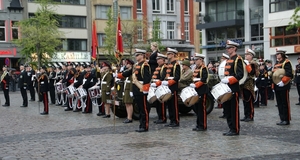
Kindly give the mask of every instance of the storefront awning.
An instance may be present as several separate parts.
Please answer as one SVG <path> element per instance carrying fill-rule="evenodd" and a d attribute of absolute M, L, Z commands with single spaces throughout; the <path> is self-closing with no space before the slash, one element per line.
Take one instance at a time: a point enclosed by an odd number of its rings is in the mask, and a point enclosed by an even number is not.
<path fill-rule="evenodd" d="M 290 21 L 291 23 L 291 19 L 289 18 L 283 18 L 285 19 L 272 20 L 268 21 L 264 26 L 263 28 L 265 29 L 268 28 L 279 27 L 284 26 L 288 26 L 289 24 Z"/>

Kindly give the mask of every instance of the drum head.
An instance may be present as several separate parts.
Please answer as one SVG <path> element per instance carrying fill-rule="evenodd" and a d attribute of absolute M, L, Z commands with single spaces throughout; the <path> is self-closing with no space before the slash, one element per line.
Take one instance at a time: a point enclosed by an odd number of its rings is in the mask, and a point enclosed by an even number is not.
<path fill-rule="evenodd" d="M 199 98 L 198 96 L 193 96 L 189 98 L 183 103 L 188 107 L 191 107 L 192 106 L 198 102 Z"/>
<path fill-rule="evenodd" d="M 218 103 L 221 104 L 222 104 L 227 101 L 231 99 L 232 95 L 232 93 L 225 93 L 224 95 L 220 96 L 217 100 Z"/>
<path fill-rule="evenodd" d="M 171 93 L 168 93 L 160 97 L 160 101 L 163 102 L 164 102 L 170 99 L 172 95 Z"/>
<path fill-rule="evenodd" d="M 150 104 L 154 103 L 157 99 L 157 97 L 155 95 L 151 97 L 148 101 Z"/>

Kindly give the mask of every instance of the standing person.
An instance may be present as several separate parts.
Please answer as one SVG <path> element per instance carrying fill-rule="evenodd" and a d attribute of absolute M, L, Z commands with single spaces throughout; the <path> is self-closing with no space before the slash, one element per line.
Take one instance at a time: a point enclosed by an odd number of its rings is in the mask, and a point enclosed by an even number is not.
<path fill-rule="evenodd" d="M 226 61 L 230 58 L 229 55 L 228 55 L 224 53 L 222 53 L 222 57 L 220 59 L 220 63 L 224 61 Z M 221 116 L 218 117 L 220 118 L 226 118 L 225 111 L 223 107 L 222 106 L 222 104 L 218 104 L 218 106 L 216 108 L 223 108 L 223 115 Z M 219 73 L 218 69 L 217 67 L 217 71 L 218 75 L 223 74 L 224 76 L 224 73 Z M 220 80 L 220 77 L 219 78 Z"/>
<path fill-rule="evenodd" d="M 268 79 L 268 74 L 266 68 L 265 63 L 261 63 L 261 65 L 259 67 L 259 72 L 260 72 L 258 77 L 256 81 L 256 85 L 258 89 L 259 93 L 257 99 L 256 97 L 256 101 L 258 104 L 260 99 L 261 103 L 261 106 L 267 106 L 267 97 L 268 99 L 267 95 Z"/>
<path fill-rule="evenodd" d="M 16 80 L 16 78 L 17 80 L 16 75 L 14 71 L 10 71 L 11 73 L 11 79 L 12 87 L 12 91 L 15 92 L 16 90 L 16 82 L 17 84 Z"/>
<path fill-rule="evenodd" d="M 66 87 L 70 86 L 74 81 L 74 76 L 76 72 L 76 70 L 72 67 L 71 63 L 68 63 L 67 66 L 67 72 L 63 80 L 61 80 L 62 83 L 66 83 Z M 67 100 L 66 105 L 67 103 L 67 109 L 66 107 L 65 111 L 72 111 L 72 98 L 68 97 Z"/>
<path fill-rule="evenodd" d="M 104 102 L 105 112 L 105 116 L 104 114 L 103 118 L 110 118 L 110 106 L 112 106 L 108 103 L 107 102 L 108 99 L 110 99 L 112 83 L 113 77 L 111 71 L 111 66 L 108 62 L 104 62 L 102 63 L 102 67 L 101 78 L 102 76 L 101 85 L 101 91 L 102 95 L 101 97 L 103 104 Z"/>
<path fill-rule="evenodd" d="M 62 67 L 60 66 L 59 65 L 56 69 L 55 84 L 60 82 L 63 78 L 63 76 L 62 71 L 61 73 Z M 57 102 L 56 106 L 62 105 L 62 100 L 63 102 L 61 94 L 63 93 L 56 93 L 57 95 Z"/>
<path fill-rule="evenodd" d="M 176 59 L 178 51 L 174 49 L 168 48 L 167 49 L 167 55 L 168 63 L 166 69 L 166 70 L 163 74 L 160 80 L 162 81 L 156 81 L 157 86 L 162 85 L 168 86 L 172 93 L 172 95 L 171 97 L 166 103 L 168 107 L 169 116 L 170 122 L 170 123 L 164 126 L 169 127 L 179 127 L 179 120 L 178 101 L 178 82 L 180 78 L 181 74 L 181 68 L 179 64 Z"/>
<path fill-rule="evenodd" d="M 167 58 L 168 57 L 162 54 L 159 53 L 158 52 L 156 60 L 157 59 L 158 66 L 153 73 L 152 78 L 151 88 L 152 87 L 156 87 L 156 82 L 160 80 L 167 67 L 165 64 L 165 61 Z M 156 110 L 158 117 L 158 119 L 154 121 L 154 123 L 159 124 L 163 124 L 167 122 L 166 111 L 166 109 L 165 102 L 162 102 L 162 103 L 157 100 L 154 103 L 155 107 L 156 105 Z"/>
<path fill-rule="evenodd" d="M 30 93 L 30 97 L 31 97 L 29 101 L 35 101 L 35 92 L 33 84 L 34 80 L 34 78 L 31 78 L 35 75 L 35 71 L 29 66 L 26 68 L 28 68 L 27 72 L 28 78 L 28 85 L 27 89 L 28 89 Z"/>
<path fill-rule="evenodd" d="M 97 80 L 96 75 L 96 72 L 94 72 L 95 74 L 93 74 L 91 65 L 87 65 L 86 71 L 86 75 L 85 73 L 82 86 L 87 92 L 88 90 L 88 89 L 92 87 L 96 84 Z M 86 99 L 87 99 L 86 102 L 86 106 L 84 110 L 83 109 L 82 113 L 92 113 L 93 108 L 91 99 L 89 94 L 87 94 Z"/>
<path fill-rule="evenodd" d="M 255 83 L 254 79 L 259 75 L 258 65 L 253 59 L 254 55 L 255 57 L 255 53 L 253 50 L 249 49 L 247 49 L 245 55 L 245 59 L 244 61 L 246 65 L 246 69 L 248 74 L 247 78 L 244 83 L 244 84 L 241 85 L 241 93 L 243 101 L 244 109 L 244 118 L 241 119 L 241 121 L 249 122 L 254 120 L 254 106 L 255 96 L 254 89 Z"/>
<path fill-rule="evenodd" d="M 192 78 L 193 80 L 193 72 L 191 68 L 190 67 L 190 62 L 189 60 L 185 60 L 181 63 L 182 65 L 182 74 L 179 81 L 179 90 L 181 90 L 190 85 L 193 81 Z"/>
<path fill-rule="evenodd" d="M 294 104 L 296 105 L 300 105 L 300 55 L 297 59 L 298 63 L 296 66 L 295 71 L 295 76 L 294 81 L 296 85 L 298 94 L 298 103 Z"/>
<path fill-rule="evenodd" d="M 236 51 L 239 44 L 229 40 L 227 40 L 227 42 L 226 49 L 230 58 L 227 62 L 225 68 L 225 76 L 227 76 L 220 80 L 222 81 L 221 82 L 228 85 L 232 92 L 232 98 L 222 104 L 222 105 L 224 109 L 227 120 L 227 124 L 228 124 L 230 130 L 227 132 L 223 133 L 224 136 L 234 136 L 239 135 L 240 130 L 239 113 L 239 80 L 243 79 L 244 74 L 243 65 L 243 60 L 241 56 L 237 55 Z"/>
<path fill-rule="evenodd" d="M 272 71 L 276 72 L 276 70 L 281 68 L 285 70 L 285 74 L 281 79 L 281 81 L 276 84 L 273 82 L 275 92 L 276 100 L 278 107 L 279 115 L 281 121 L 276 125 L 289 125 L 290 123 L 291 118 L 290 103 L 289 95 L 290 87 L 290 80 L 293 78 L 292 69 L 291 63 L 285 54 L 286 52 L 287 51 L 277 48 L 276 49 L 276 55 L 277 61 L 275 65 L 274 66 L 274 70 Z"/>
<path fill-rule="evenodd" d="M 133 75 L 132 80 L 133 78 L 133 84 L 132 88 L 136 103 L 139 109 L 140 117 L 140 122 L 139 129 L 135 131 L 137 132 L 147 132 L 149 128 L 149 116 L 150 108 L 147 101 L 147 95 L 149 90 L 151 78 L 151 69 L 148 63 L 146 62 L 145 57 L 146 52 L 145 50 L 135 49 L 135 57 L 137 62 L 133 68 Z"/>
<path fill-rule="evenodd" d="M 151 71 L 151 75 L 153 75 L 153 73 L 157 67 L 158 65 L 156 58 L 157 58 L 157 54 L 159 53 L 158 44 L 157 42 L 152 42 L 151 45 L 152 54 L 150 55 L 148 63 L 150 65 Z"/>
<path fill-rule="evenodd" d="M 194 83 L 191 83 L 190 86 L 191 87 L 195 88 L 199 97 L 199 98 L 198 102 L 194 105 L 194 108 L 196 112 L 197 116 L 196 124 L 197 124 L 195 128 L 191 129 L 194 131 L 206 131 L 207 129 L 207 122 L 206 105 L 206 101 L 208 90 L 209 92 L 207 83 L 208 81 L 208 76 L 209 72 L 207 66 L 206 68 L 204 60 L 205 56 L 204 55 L 197 53 L 195 53 L 195 61 L 196 67 L 193 74 L 194 77 L 193 78 Z"/>
<path fill-rule="evenodd" d="M 125 61 L 126 66 L 126 70 L 125 70 L 117 75 L 117 78 L 122 79 L 126 78 L 124 81 L 123 101 L 125 103 L 127 114 L 127 119 L 122 123 L 132 123 L 133 107 L 133 100 L 132 83 L 132 71 L 134 63 L 132 60 L 128 59 L 126 59 Z"/>
<path fill-rule="evenodd" d="M 23 100 L 23 104 L 19 107 L 27 107 L 28 105 L 28 101 L 26 89 L 27 89 L 27 84 L 28 80 L 26 71 L 25 70 L 24 65 L 20 65 L 20 70 L 21 72 L 19 76 L 19 81 L 18 86 L 20 89 Z"/>
<path fill-rule="evenodd" d="M 55 83 L 56 72 L 54 71 L 55 69 L 55 67 L 50 67 L 49 72 L 49 78 L 48 76 L 49 80 L 49 90 L 50 94 L 51 104 L 55 104 L 55 86 L 54 81 Z"/>
<path fill-rule="evenodd" d="M 48 81 L 49 79 L 47 75 L 47 71 L 46 73 L 47 68 L 44 66 L 43 65 L 40 69 L 40 77 L 39 75 L 37 82 L 38 80 L 38 85 L 40 85 L 39 90 L 40 88 L 40 94 L 42 95 L 44 107 L 44 111 L 41 113 L 39 114 L 43 115 L 47 115 L 49 113 L 48 98 L 49 85 Z"/>
<path fill-rule="evenodd" d="M 268 100 L 274 100 L 274 92 L 272 88 L 272 82 L 273 84 L 272 79 L 272 77 L 271 76 L 273 68 L 272 63 L 272 61 L 271 60 L 267 60 L 266 63 L 266 67 L 268 74 L 269 78 L 268 76 L 268 87 L 267 92 L 268 96 Z"/>
<path fill-rule="evenodd" d="M 7 68 L 7 67 L 5 64 L 2 69 L 3 70 L 3 74 L 1 76 L 1 87 L 4 93 L 5 100 L 5 104 L 1 106 L 7 107 L 10 106 L 9 88 L 10 78 Z"/>

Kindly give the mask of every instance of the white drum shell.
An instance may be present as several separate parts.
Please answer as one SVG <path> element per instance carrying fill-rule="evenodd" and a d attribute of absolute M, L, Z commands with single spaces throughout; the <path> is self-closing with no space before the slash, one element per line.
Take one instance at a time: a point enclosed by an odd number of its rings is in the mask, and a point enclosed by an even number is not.
<path fill-rule="evenodd" d="M 219 83 L 214 86 L 213 87 L 211 91 L 211 93 L 216 101 L 217 100 L 218 100 L 219 97 L 227 93 L 231 93 L 231 90 L 228 85 L 221 82 Z"/>
<path fill-rule="evenodd" d="M 154 87 L 150 87 L 149 90 L 147 97 L 147 101 L 151 104 L 157 100 L 157 98 L 155 94 L 155 92 L 156 88 Z"/>
<path fill-rule="evenodd" d="M 194 96 L 198 96 L 198 95 L 195 89 L 191 87 L 187 86 L 189 87 L 185 87 L 181 92 L 180 96 L 183 102 L 184 102 L 188 99 Z"/>
<path fill-rule="evenodd" d="M 161 97 L 169 93 L 170 95 L 171 91 L 168 87 L 169 86 L 162 85 L 158 87 L 157 88 L 155 92 L 155 96 L 156 94 L 157 99 L 161 99 Z"/>

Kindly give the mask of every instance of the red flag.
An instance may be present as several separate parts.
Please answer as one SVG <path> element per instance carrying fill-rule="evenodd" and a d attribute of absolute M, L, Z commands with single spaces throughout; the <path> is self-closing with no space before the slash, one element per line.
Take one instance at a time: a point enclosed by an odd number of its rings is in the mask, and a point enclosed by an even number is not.
<path fill-rule="evenodd" d="M 95 61 L 97 56 L 96 54 L 97 54 L 98 45 L 97 34 L 96 26 L 95 21 L 93 21 L 92 32 L 92 57 L 93 61 Z"/>
<path fill-rule="evenodd" d="M 118 14 L 117 27 L 117 31 L 116 35 L 117 33 L 116 37 L 117 49 L 116 48 L 117 52 L 116 57 L 118 58 L 119 55 L 117 54 L 121 54 L 122 56 L 123 52 L 123 43 L 122 36 L 121 23 L 120 14 Z"/>

